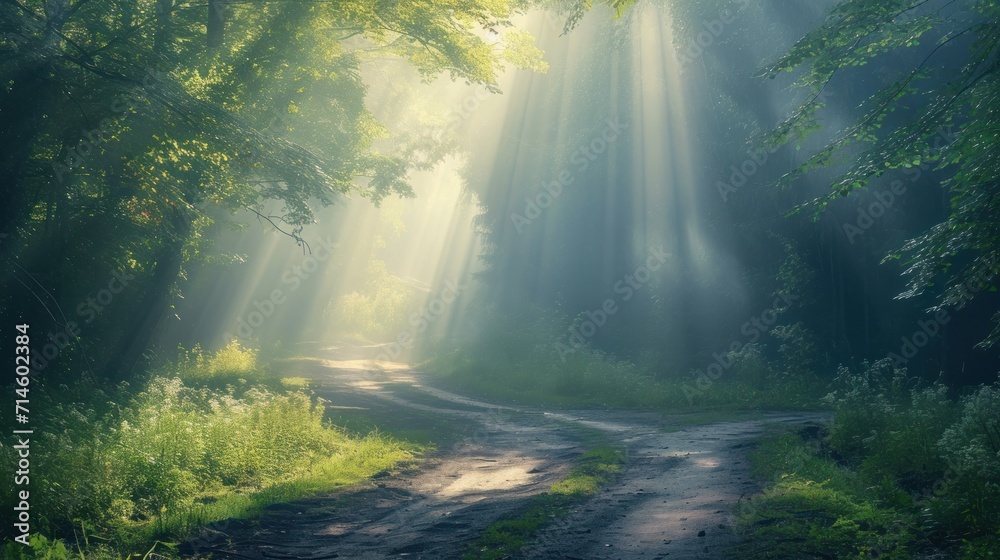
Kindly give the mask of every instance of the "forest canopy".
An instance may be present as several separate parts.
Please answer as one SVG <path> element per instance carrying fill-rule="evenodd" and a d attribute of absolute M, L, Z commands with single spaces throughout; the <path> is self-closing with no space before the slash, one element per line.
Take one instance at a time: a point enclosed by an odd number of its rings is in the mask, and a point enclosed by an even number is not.
<path fill-rule="evenodd" d="M 0 550 L 13 560 L 242 557 L 263 547 L 281 557 L 384 557 L 411 554 L 434 558 L 597 557 L 616 550 L 656 558 L 728 553 L 743 558 L 993 558 L 1000 545 L 1000 292 L 1000 80 L 1000 2 L 985 0 L 0 0 L 0 314 L 9 322 L 0 349 L 16 361 L 6 386 L 17 444 L 0 446 L 0 459 L 27 472 L 5 478 L 2 506 L 24 520 Z"/>
<path fill-rule="evenodd" d="M 887 258 L 905 260 L 910 283 L 900 297 L 909 298 L 931 289 L 938 297 L 937 309 L 961 309 L 983 289 L 996 287 L 991 281 L 999 270 L 995 249 L 1000 237 L 996 219 L 1000 189 L 1000 84 L 998 73 L 1000 42 L 1000 4 L 987 0 L 938 5 L 927 1 L 901 0 L 879 2 L 852 0 L 838 4 L 823 23 L 794 44 L 785 55 L 762 69 L 759 75 L 773 78 L 781 72 L 797 72 L 795 85 L 810 92 L 810 98 L 777 127 L 766 140 L 769 145 L 796 143 L 821 130 L 832 139 L 781 179 L 779 185 L 786 187 L 805 175 L 827 167 L 838 171 L 830 183 L 830 192 L 797 208 L 820 213 L 835 197 L 846 197 L 883 175 L 901 169 L 933 170 L 941 174 L 950 205 L 948 217 L 890 253 Z M 864 66 L 888 60 L 898 61 L 878 83 L 862 82 L 866 96 L 853 123 L 839 131 L 825 129 L 817 112 L 826 105 L 820 98 L 827 88 L 836 89 L 846 80 L 856 79 Z M 980 344 L 991 347 L 1000 337 L 999 326 Z"/>
<path fill-rule="evenodd" d="M 360 67 L 370 60 L 404 59 L 429 80 L 442 73 L 495 90 L 497 74 L 507 65 L 542 69 L 541 55 L 530 36 L 511 27 L 509 20 L 528 6 L 520 2 L 223 2 L 195 3 L 171 0 L 132 1 L 11 1 L 0 4 L 3 93 L 0 109 L 2 117 L 2 260 L 15 259 L 64 304 L 84 298 L 76 287 L 96 283 L 91 271 L 127 270 L 143 293 L 127 310 L 121 305 L 92 357 L 114 377 L 132 370 L 168 307 L 172 293 L 187 264 L 208 257 L 213 228 L 235 225 L 233 214 L 248 213 L 307 248 L 301 234 L 319 209 L 354 191 L 377 203 L 387 196 L 411 196 L 407 173 L 433 165 L 451 149 L 437 132 L 400 140 L 388 151 L 373 148 L 388 132 L 366 107 Z M 38 312 L 54 302 L 37 301 L 25 311 Z"/>

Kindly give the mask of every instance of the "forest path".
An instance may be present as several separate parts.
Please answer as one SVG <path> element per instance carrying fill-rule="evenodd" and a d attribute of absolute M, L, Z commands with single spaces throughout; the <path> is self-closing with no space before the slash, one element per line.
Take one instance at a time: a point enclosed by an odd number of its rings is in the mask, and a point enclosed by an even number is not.
<path fill-rule="evenodd" d="M 376 424 L 396 430 L 435 434 L 440 446 L 416 468 L 374 480 L 362 488 L 339 494 L 271 506 L 260 520 L 219 522 L 181 549 L 192 557 L 211 553 L 214 558 L 301 559 L 461 558 L 471 543 L 492 521 L 517 512 L 527 498 L 543 492 L 568 473 L 575 459 L 585 451 L 585 439 L 596 430 L 628 451 L 624 471 L 602 492 L 573 506 L 569 515 L 548 526 L 517 558 L 587 559 L 606 558 L 721 558 L 724 548 L 732 542 L 731 510 L 740 498 L 758 489 L 750 477 L 746 448 L 768 423 L 816 424 L 828 416 L 816 413 L 769 413 L 753 419 L 682 427 L 690 417 L 631 411 L 579 410 L 554 412 L 491 404 L 435 388 L 426 377 L 399 363 L 382 363 L 382 371 L 374 372 L 362 349 L 351 352 L 327 350 L 319 362 L 307 362 L 294 374 L 309 376 L 318 383 L 317 394 L 330 401 L 331 412 L 359 413 Z"/>

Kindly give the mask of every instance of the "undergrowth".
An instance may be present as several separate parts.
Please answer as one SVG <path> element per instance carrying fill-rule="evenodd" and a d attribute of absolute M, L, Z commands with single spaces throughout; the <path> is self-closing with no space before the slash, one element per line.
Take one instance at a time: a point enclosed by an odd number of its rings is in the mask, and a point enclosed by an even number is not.
<path fill-rule="evenodd" d="M 808 371 L 791 371 L 788 366 L 795 352 L 803 353 L 805 335 L 800 327 L 775 329 L 774 345 L 782 359 L 770 360 L 764 358 L 762 344 L 745 344 L 739 351 L 724 353 L 700 370 L 684 375 L 668 372 L 656 372 L 600 351 L 585 343 L 556 350 L 556 341 L 565 342 L 565 331 L 556 319 L 533 316 L 511 316 L 495 314 L 490 321 L 458 343 L 435 346 L 423 368 L 438 375 L 453 386 L 495 399 L 544 406 L 627 408 L 645 408 L 665 411 L 779 409 L 816 408 L 818 400 L 825 392 L 825 385 Z"/>
<path fill-rule="evenodd" d="M 855 372 L 842 368 L 828 402 L 836 408 L 835 420 L 824 438 L 807 441 L 795 434 L 776 434 L 765 439 L 753 456 L 757 475 L 770 482 L 763 493 L 742 504 L 738 512 L 744 542 L 735 549 L 737 557 L 778 559 L 810 557 L 891 559 L 956 557 L 966 560 L 996 558 L 1000 537 L 1000 383 L 977 388 L 956 401 L 940 383 L 920 383 L 884 359 Z"/>
<path fill-rule="evenodd" d="M 271 503 L 307 496 L 359 481 L 411 458 L 414 448 L 376 432 L 355 436 L 325 422 L 323 404 L 297 382 L 284 383 L 258 365 L 255 352 L 233 344 L 209 356 L 198 349 L 182 352 L 178 362 L 155 372 L 139 391 L 125 386 L 109 388 L 87 383 L 48 389 L 38 396 L 39 423 L 32 438 L 31 509 L 33 534 L 49 536 L 36 538 L 30 548 L 11 541 L 3 551 L 5 559 L 63 558 L 66 549 L 76 558 L 99 559 L 143 555 L 154 546 L 160 554 L 204 524 L 224 519 L 250 517 Z M 12 462 L 10 447 L 2 450 Z"/>

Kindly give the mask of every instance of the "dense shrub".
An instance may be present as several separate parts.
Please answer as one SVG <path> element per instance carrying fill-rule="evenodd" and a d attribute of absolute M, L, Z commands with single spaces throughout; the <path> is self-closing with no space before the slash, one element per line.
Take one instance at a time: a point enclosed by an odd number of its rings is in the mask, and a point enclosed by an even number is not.
<path fill-rule="evenodd" d="M 775 380 L 771 366 L 764 356 L 765 348 L 763 344 L 757 343 L 750 343 L 743 345 L 738 351 L 731 351 L 726 355 L 732 364 L 733 378 L 757 390 L 763 390 L 771 386 Z"/>
<path fill-rule="evenodd" d="M 601 352 L 586 344 L 573 344 L 569 339 L 571 332 L 554 317 L 515 315 L 496 313 L 491 320 L 456 348 L 436 348 L 428 370 L 438 372 L 467 388 L 497 397 L 537 403 L 635 407 L 647 407 L 684 400 L 680 389 L 658 381 L 646 371 L 632 363 Z"/>
<path fill-rule="evenodd" d="M 944 385 L 937 383 L 927 385 L 907 376 L 905 369 L 894 368 L 890 360 L 884 359 L 871 364 L 866 363 L 858 373 L 841 367 L 834 384 L 837 389 L 825 398 L 836 407 L 836 420 L 829 434 L 829 444 L 836 455 L 851 464 L 866 470 L 898 480 L 909 490 L 916 491 L 929 486 L 943 473 L 946 466 L 937 443 L 956 416 L 956 408 Z"/>
<path fill-rule="evenodd" d="M 412 286 L 387 271 L 384 261 L 372 259 L 366 270 L 363 287 L 340 296 L 331 302 L 325 313 L 333 330 L 330 334 L 334 336 L 360 336 L 365 340 L 381 342 L 395 338 L 399 331 L 410 326 L 407 321 L 408 317 L 417 310 L 419 301 L 418 296 L 419 292 Z"/>
<path fill-rule="evenodd" d="M 961 415 L 958 421 L 944 432 L 939 444 L 948 466 L 935 492 L 931 505 L 931 511 L 942 526 L 959 528 L 962 538 L 983 539 L 996 543 L 1000 538 L 1000 384 L 981 388 L 963 399 Z"/>
<path fill-rule="evenodd" d="M 993 558 L 1000 543 L 1000 383 L 974 389 L 957 404 L 940 383 L 922 383 L 885 359 L 853 371 L 842 367 L 826 400 L 835 407 L 836 417 L 822 446 L 810 449 L 794 435 L 768 440 L 754 458 L 759 472 L 774 477 L 772 485 L 741 512 L 742 526 L 749 539 L 742 547 L 748 557 L 793 558 L 796 550 L 821 550 L 836 557 L 912 557 L 915 553 L 944 554 L 970 559 Z"/>
<path fill-rule="evenodd" d="M 772 337 L 779 341 L 778 353 L 780 357 L 778 370 L 783 373 L 785 378 L 793 378 L 814 375 L 817 362 L 817 347 L 813 335 L 800 321 L 791 325 L 779 325 L 774 327 L 770 333 Z"/>
<path fill-rule="evenodd" d="M 282 391 L 246 379 L 264 379 L 254 352 L 233 344 L 209 356 L 198 349 L 183 353 L 179 364 L 159 370 L 139 393 L 131 394 L 124 387 L 110 393 L 90 383 L 52 389 L 39 395 L 45 414 L 33 437 L 32 509 L 43 515 L 31 528 L 52 535 L 66 535 L 77 529 L 96 533 L 123 546 L 147 544 L 159 534 L 192 528 L 199 521 L 208 522 L 251 511 L 255 503 L 247 497 L 284 487 L 275 497 L 290 498 L 307 491 L 325 489 L 373 474 L 410 455 L 398 442 L 377 435 L 355 438 L 323 421 L 324 407 L 303 390 Z M 59 554 L 59 544 L 38 541 L 38 554 Z"/>
<path fill-rule="evenodd" d="M 199 345 L 189 350 L 179 347 L 177 362 L 173 364 L 168 364 L 153 374 L 157 377 L 178 377 L 189 387 L 202 387 L 219 390 L 240 391 L 253 386 L 265 386 L 275 388 L 279 386 L 275 377 L 269 374 L 266 368 L 258 363 L 256 350 L 243 347 L 235 340 L 211 355 L 207 355 Z"/>

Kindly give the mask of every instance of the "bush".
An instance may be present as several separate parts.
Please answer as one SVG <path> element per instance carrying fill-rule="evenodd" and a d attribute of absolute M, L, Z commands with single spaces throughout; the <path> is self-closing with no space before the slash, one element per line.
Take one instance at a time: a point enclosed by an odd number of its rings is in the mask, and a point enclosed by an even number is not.
<path fill-rule="evenodd" d="M 331 334 L 338 336 L 360 336 L 366 340 L 379 342 L 394 339 L 400 330 L 408 327 L 407 318 L 418 309 L 418 292 L 410 285 L 388 272 L 383 261 L 374 259 L 369 264 L 365 274 L 364 287 L 340 296 L 331 302 L 326 314 L 334 330 Z"/>
<path fill-rule="evenodd" d="M 965 538 L 979 539 L 992 537 L 995 542 L 1000 524 L 1000 384 L 980 388 L 963 399 L 961 415 L 958 421 L 944 432 L 940 440 L 940 446 L 948 467 L 931 503 L 931 510 L 939 526 L 959 529 L 951 531 Z"/>
<path fill-rule="evenodd" d="M 867 503 L 884 512 L 894 511 L 902 519 L 912 519 L 911 534 L 929 548 L 957 549 L 963 541 L 963 558 L 990 558 L 988 551 L 997 541 L 1000 528 L 1000 384 L 978 388 L 957 403 L 949 399 L 947 389 L 940 383 L 924 383 L 911 377 L 885 359 L 854 372 L 842 367 L 835 381 L 835 390 L 826 397 L 837 413 L 824 447 L 841 471 L 818 472 L 815 461 L 791 450 L 782 456 L 786 461 L 762 465 L 762 471 L 779 474 L 778 483 L 764 496 L 770 504 L 780 503 L 779 491 L 799 499 L 812 490 L 793 483 L 803 478 L 845 492 L 855 504 Z M 836 518 L 855 517 L 861 510 L 844 509 L 843 504 L 816 495 L 819 510 Z M 846 476 L 855 482 L 848 485 Z"/>
<path fill-rule="evenodd" d="M 869 482 L 863 474 L 855 472 L 819 455 L 794 433 L 767 437 L 752 455 L 756 475 L 773 477 L 771 485 L 761 494 L 741 504 L 737 510 L 739 531 L 745 538 L 736 548 L 736 553 L 745 558 L 797 559 L 806 557 L 907 559 L 913 557 L 912 515 L 896 511 L 876 499 L 868 490 Z"/>
<path fill-rule="evenodd" d="M 781 358 L 779 368 L 785 378 L 797 378 L 805 376 L 812 376 L 817 362 L 816 357 L 817 350 L 813 335 L 799 322 L 791 325 L 778 325 L 772 329 L 771 335 L 779 341 L 778 353 Z"/>
<path fill-rule="evenodd" d="M 942 475 L 946 467 L 937 443 L 956 416 L 956 407 L 947 394 L 947 388 L 939 383 L 923 386 L 918 380 L 907 377 L 905 369 L 894 368 L 890 360 L 884 359 L 871 364 L 865 363 L 861 371 L 855 373 L 842 366 L 835 381 L 837 389 L 825 398 L 836 407 L 836 419 L 829 436 L 829 444 L 838 457 L 878 476 L 885 476 L 900 482 L 905 488 L 914 491 L 926 488 Z"/>
<path fill-rule="evenodd" d="M 940 440 L 941 447 L 961 472 L 976 472 L 986 481 L 1000 482 L 1000 385 L 982 387 L 962 400 L 962 410 L 960 418 L 954 425 L 946 430 Z"/>
<path fill-rule="evenodd" d="M 335 454 L 347 438 L 344 434 L 323 424 L 323 409 L 302 392 L 280 395 L 253 387 L 241 398 L 208 390 L 186 387 L 179 378 L 157 378 L 137 397 L 136 402 L 118 425 L 111 428 L 113 436 L 97 446 L 110 458 L 112 470 L 123 476 L 123 485 L 133 505 L 135 516 L 142 519 L 154 516 L 162 510 L 190 505 L 199 493 L 220 487 L 261 488 L 286 480 L 300 474 L 318 459 Z"/>
<path fill-rule="evenodd" d="M 166 365 L 154 373 L 157 377 L 179 377 L 188 387 L 202 387 L 220 390 L 234 389 L 243 390 L 253 385 L 262 385 L 274 388 L 279 386 L 278 380 L 258 363 L 256 350 L 244 347 L 235 340 L 208 357 L 199 344 L 190 350 L 179 348 L 177 363 Z"/>
<path fill-rule="evenodd" d="M 735 379 L 757 390 L 765 390 L 775 381 L 772 368 L 764 356 L 764 345 L 757 343 L 747 343 L 738 350 L 729 352 L 726 357 L 732 362 L 733 375 Z"/>
<path fill-rule="evenodd" d="M 458 348 L 438 352 L 427 369 L 441 373 L 467 388 L 501 398 L 533 402 L 537 404 L 561 404 L 630 407 L 652 407 L 681 402 L 685 399 L 680 390 L 656 380 L 651 374 L 629 362 L 617 359 L 585 345 L 571 345 L 568 341 L 568 331 L 555 317 L 492 314 L 491 319 Z M 558 350 L 555 343 L 560 343 L 565 346 Z"/>
<path fill-rule="evenodd" d="M 210 388 L 226 380 L 268 378 L 257 365 L 255 353 L 234 344 L 207 356 L 199 348 L 184 353 L 174 376 L 167 367 L 159 371 L 141 392 L 131 396 L 123 389 L 108 393 L 89 383 L 42 392 L 38 398 L 45 403 L 45 416 L 35 434 L 40 443 L 33 447 L 32 500 L 32 509 L 44 515 L 31 528 L 49 535 L 65 535 L 75 530 L 101 533 L 101 539 L 134 550 L 167 533 L 176 537 L 199 522 L 209 522 L 249 512 L 272 499 L 289 499 L 369 476 L 410 455 L 397 441 L 376 435 L 359 440 L 324 422 L 324 407 L 302 390 L 282 393 L 244 380 L 240 387 Z M 59 545 L 39 541 L 38 547 L 57 555 Z"/>

